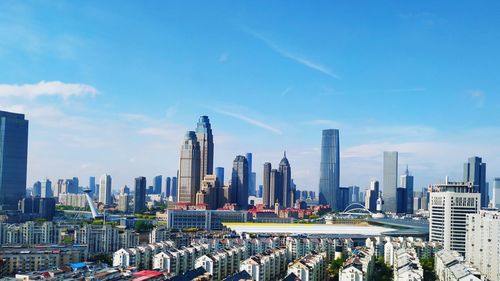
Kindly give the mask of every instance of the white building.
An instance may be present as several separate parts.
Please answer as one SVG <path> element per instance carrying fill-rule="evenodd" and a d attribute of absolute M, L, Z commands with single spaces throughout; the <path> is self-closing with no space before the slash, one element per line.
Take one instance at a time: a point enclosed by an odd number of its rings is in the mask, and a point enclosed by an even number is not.
<path fill-rule="evenodd" d="M 430 212 L 430 241 L 440 242 L 445 250 L 457 251 L 463 255 L 465 254 L 466 220 L 466 215 L 478 213 L 480 206 L 480 193 L 474 193 L 474 185 L 470 182 L 449 182 L 447 178 L 445 184 L 435 185 L 430 195 L 430 204 L 429 208 Z"/>
<path fill-rule="evenodd" d="M 466 261 L 470 263 L 475 267 L 489 280 L 500 280 L 500 211 L 480 211 L 480 214 L 475 214 L 467 215 L 466 251 L 465 255 Z"/>
<path fill-rule="evenodd" d="M 99 201 L 107 206 L 109 206 L 113 203 L 112 200 L 111 190 L 112 188 L 112 179 L 110 175 L 105 174 L 100 177 L 99 194 Z"/>
<path fill-rule="evenodd" d="M 367 281 L 372 280 L 375 257 L 375 253 L 373 248 L 363 247 L 358 247 L 353 249 L 349 258 L 345 261 L 343 265 L 339 270 L 339 281 Z"/>
<path fill-rule="evenodd" d="M 463 257 L 456 251 L 440 250 L 435 256 L 435 270 L 438 280 L 451 281 L 478 281 L 482 280 L 480 274 L 474 269 L 467 265 L 463 261 Z"/>
<path fill-rule="evenodd" d="M 394 276 L 393 281 L 423 281 L 423 269 L 417 256 L 416 251 L 412 248 L 402 248 L 397 250 L 395 254 L 395 258 L 393 270 Z"/>
<path fill-rule="evenodd" d="M 326 276 L 327 263 L 326 262 L 326 253 L 317 253 L 313 252 L 291 263 L 288 267 L 288 273 L 294 273 L 302 281 L 321 281 L 325 280 Z"/>
<path fill-rule="evenodd" d="M 242 272 L 244 270 L 250 274 L 255 281 L 261 281 L 276 280 L 287 271 L 287 267 L 288 263 L 291 259 L 291 255 L 286 248 L 275 248 L 277 249 L 268 250 L 260 254 L 255 255 L 241 262 L 239 268 Z"/>
<path fill-rule="evenodd" d="M 59 194 L 59 203 L 62 205 L 76 207 L 80 208 L 84 208 L 88 206 L 88 203 L 85 194 L 64 193 L 60 193 L 62 194 Z"/>

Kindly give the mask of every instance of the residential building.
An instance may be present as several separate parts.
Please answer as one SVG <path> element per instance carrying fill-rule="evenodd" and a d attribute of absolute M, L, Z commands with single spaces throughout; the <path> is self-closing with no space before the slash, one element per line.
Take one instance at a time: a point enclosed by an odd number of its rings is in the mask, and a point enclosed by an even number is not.
<path fill-rule="evenodd" d="M 327 130 L 323 130 L 322 135 L 321 157 L 320 168 L 319 193 L 319 204 L 329 205 L 334 211 L 340 211 L 339 206 L 340 170 L 340 153 L 339 134 L 339 130 L 335 129 L 329 129 Z"/>
<path fill-rule="evenodd" d="M 48 179 L 44 179 L 41 183 L 41 192 L 40 197 L 45 198 L 49 198 L 54 197 L 52 189 L 52 184 L 50 180 Z"/>
<path fill-rule="evenodd" d="M 476 214 L 468 214 L 467 217 L 466 244 L 465 256 L 466 261 L 478 269 L 487 280 L 500 280 L 500 212 L 498 211 L 483 210 Z"/>
<path fill-rule="evenodd" d="M 127 193 L 120 193 L 118 197 L 118 208 L 121 212 L 126 213 L 126 214 L 130 212 L 130 206 L 129 208 L 130 202 L 130 195 Z"/>
<path fill-rule="evenodd" d="M 451 251 L 444 249 L 435 254 L 434 270 L 437 276 L 437 280 L 454 281 L 478 281 L 482 280 L 480 273 L 475 270 L 465 263 L 461 254 L 456 251 Z"/>
<path fill-rule="evenodd" d="M 373 276 L 374 260 L 375 255 L 374 248 L 361 247 L 357 247 L 350 252 L 348 257 L 339 270 L 339 281 L 368 281 L 372 280 Z"/>
<path fill-rule="evenodd" d="M 242 271 L 246 271 L 252 278 L 252 280 L 259 281 L 267 281 L 278 280 L 286 274 L 287 270 L 287 265 L 291 260 L 291 256 L 286 248 L 274 248 L 262 252 L 252 256 L 240 262 L 239 269 Z"/>
<path fill-rule="evenodd" d="M 418 257 L 414 248 L 401 248 L 395 252 L 394 264 L 393 269 L 393 281 L 424 281 L 424 273 Z"/>
<path fill-rule="evenodd" d="M 218 210 L 167 210 L 167 226 L 172 229 L 196 228 L 210 230 L 220 230 L 223 228 L 222 223 L 227 222 L 247 222 L 247 211 Z"/>
<path fill-rule="evenodd" d="M 326 279 L 326 273 L 328 265 L 326 261 L 326 253 L 319 253 L 313 252 L 289 264 L 288 269 L 288 273 L 292 273 L 294 274 L 303 281 L 322 281 Z"/>
<path fill-rule="evenodd" d="M 24 114 L 20 114 L 3 111 L 0 111 L 0 201 L 0 210 L 17 210 L 18 202 L 26 196 L 27 164 L 28 138 L 28 120 L 26 120 Z"/>
<path fill-rule="evenodd" d="M 88 203 L 85 194 L 66 193 L 62 193 L 60 194 L 59 195 L 59 202 L 61 205 L 75 207 L 80 208 L 84 208 L 88 207 Z"/>

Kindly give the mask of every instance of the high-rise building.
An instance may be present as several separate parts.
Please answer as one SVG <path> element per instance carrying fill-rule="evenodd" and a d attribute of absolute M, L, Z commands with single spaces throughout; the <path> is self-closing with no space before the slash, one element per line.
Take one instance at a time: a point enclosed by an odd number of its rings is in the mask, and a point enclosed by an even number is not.
<path fill-rule="evenodd" d="M 118 210 L 119 210 L 124 213 L 129 213 L 129 209 L 130 195 L 127 193 L 120 193 L 118 197 Z"/>
<path fill-rule="evenodd" d="M 472 182 L 475 186 L 475 191 L 481 194 L 481 208 L 487 208 L 489 203 L 489 198 L 487 185 L 486 178 L 486 163 L 482 163 L 482 157 L 470 157 L 467 163 L 464 164 L 464 182 Z"/>
<path fill-rule="evenodd" d="M 90 177 L 89 178 L 89 188 L 91 192 L 90 193 L 92 197 L 96 192 L 96 187 L 95 178 L 96 177 L 92 176 Z"/>
<path fill-rule="evenodd" d="M 41 183 L 40 181 L 36 181 L 33 185 L 32 190 L 32 196 L 35 197 L 40 197 L 41 193 Z"/>
<path fill-rule="evenodd" d="M 41 183 L 41 192 L 40 197 L 45 198 L 49 198 L 53 197 L 53 194 L 51 182 L 49 179 L 43 179 Z"/>
<path fill-rule="evenodd" d="M 393 152 L 385 151 L 384 153 L 383 176 L 383 187 L 384 209 L 386 212 L 395 213 L 397 212 L 397 195 L 398 163 L 398 152 L 392 151 Z"/>
<path fill-rule="evenodd" d="M 178 197 L 178 182 L 177 177 L 172 177 L 171 192 L 171 197 L 172 197 L 174 202 L 176 202 Z"/>
<path fill-rule="evenodd" d="M 28 120 L 26 120 L 24 114 L 17 114 L 4 111 L 0 111 L 0 210 L 16 210 L 18 207 L 18 202 L 26 196 L 28 136 Z"/>
<path fill-rule="evenodd" d="M 162 183 L 163 179 L 161 175 L 159 175 L 154 177 L 154 189 L 153 193 L 156 194 L 161 194 L 162 188 Z"/>
<path fill-rule="evenodd" d="M 110 175 L 105 174 L 100 177 L 100 179 L 99 202 L 103 203 L 105 206 L 109 206 L 113 203 L 112 200 L 112 196 L 111 192 L 112 186 L 112 179 Z"/>
<path fill-rule="evenodd" d="M 130 188 L 126 185 L 123 187 L 122 188 L 120 192 L 122 194 L 130 194 Z"/>
<path fill-rule="evenodd" d="M 270 206 L 268 207 L 274 208 L 275 204 L 279 202 L 278 198 L 280 187 L 282 186 L 281 181 L 281 175 L 277 169 L 272 169 L 270 174 L 269 201 Z"/>
<path fill-rule="evenodd" d="M 224 168 L 222 167 L 216 167 L 215 170 L 215 174 L 217 177 L 218 181 L 222 187 L 223 184 L 224 186 Z"/>
<path fill-rule="evenodd" d="M 263 205 L 269 208 L 270 207 L 275 203 L 271 200 L 271 185 L 270 187 L 271 179 L 271 171 L 272 167 L 270 162 L 265 162 L 263 168 Z M 274 198 L 274 193 L 272 197 Z"/>
<path fill-rule="evenodd" d="M 496 208 L 500 208 L 500 177 L 499 179 L 498 177 L 494 179 L 494 190 L 495 204 Z"/>
<path fill-rule="evenodd" d="M 79 193 L 81 192 L 79 184 L 79 180 L 78 177 L 74 177 L 72 178 L 72 182 L 73 192 L 71 193 Z"/>
<path fill-rule="evenodd" d="M 482 276 L 487 280 L 500 280 L 500 212 L 489 210 L 483 210 L 476 214 L 471 214 L 467 215 L 466 246 L 465 255 L 466 261 L 470 263 L 481 272 Z"/>
<path fill-rule="evenodd" d="M 372 212 L 376 212 L 377 205 L 377 201 L 379 197 L 380 190 L 379 186 L 379 182 L 376 180 L 372 180 L 370 183 L 370 187 L 367 191 L 366 189 L 365 198 L 365 208 Z"/>
<path fill-rule="evenodd" d="M 162 192 L 163 196 L 165 196 L 167 198 L 171 196 L 171 179 L 170 177 L 166 177 L 165 181 L 165 185 L 163 190 Z"/>
<path fill-rule="evenodd" d="M 236 203 L 241 210 L 248 209 L 248 163 L 246 158 L 241 155 L 237 155 L 233 162 L 232 176 L 231 187 L 231 197 L 232 203 Z"/>
<path fill-rule="evenodd" d="M 196 133 L 192 131 L 188 131 L 185 136 L 185 138 L 181 147 L 180 160 L 180 165 L 178 179 L 178 202 L 195 204 L 195 196 L 200 186 L 200 145 L 196 138 Z M 207 158 L 208 160 L 208 150 L 205 150 Z"/>
<path fill-rule="evenodd" d="M 322 136 L 321 157 L 320 168 L 319 195 L 319 204 L 327 204 L 331 206 L 332 210 L 339 210 L 340 198 L 340 153 L 339 134 L 339 130 L 335 129 L 330 129 L 322 131 Z"/>
<path fill-rule="evenodd" d="M 252 180 L 252 171 L 253 173 L 252 160 L 253 156 L 252 153 L 246 153 L 246 157 L 248 164 L 248 184 L 249 196 L 255 196 L 255 188 L 254 183 Z"/>
<path fill-rule="evenodd" d="M 281 184 L 277 192 L 279 202 L 281 207 L 286 208 L 293 206 L 294 200 L 295 190 L 293 190 L 291 185 L 292 181 L 291 176 L 291 168 L 285 152 L 283 157 L 279 165 L 279 172 L 281 176 Z"/>
<path fill-rule="evenodd" d="M 134 201 L 134 213 L 141 213 L 146 210 L 146 178 L 144 177 L 136 177 L 135 180 Z"/>
<path fill-rule="evenodd" d="M 472 182 L 450 182 L 446 178 L 446 183 L 433 186 L 430 196 L 429 211 L 430 211 L 429 228 L 429 235 L 430 241 L 438 242 L 442 244 L 444 249 L 451 251 L 456 251 L 464 255 L 466 246 L 466 234 L 467 214 L 475 214 L 479 212 L 480 208 L 480 194 L 475 191 L 475 187 Z"/>
<path fill-rule="evenodd" d="M 259 185 L 257 193 L 257 197 L 259 198 L 263 198 L 263 185 Z"/>
<path fill-rule="evenodd" d="M 414 200 L 413 199 L 413 188 L 414 180 L 412 174 L 411 176 L 407 167 L 405 171 L 405 174 L 401 176 L 401 186 L 404 190 L 405 199 L 405 203 L 403 204 L 405 211 L 406 214 L 413 214 L 414 207 L 413 204 Z"/>
<path fill-rule="evenodd" d="M 212 131 L 210 122 L 208 116 L 201 116 L 197 124 L 196 133 L 196 138 L 199 145 L 200 155 L 199 174 L 199 178 L 201 182 L 207 174 L 209 175 L 213 174 L 213 165 L 214 149 L 214 145 Z"/>

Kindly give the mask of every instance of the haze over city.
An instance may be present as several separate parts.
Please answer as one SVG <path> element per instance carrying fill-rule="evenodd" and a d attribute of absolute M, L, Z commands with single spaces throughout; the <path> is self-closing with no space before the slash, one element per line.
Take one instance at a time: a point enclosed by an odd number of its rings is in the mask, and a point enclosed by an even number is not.
<path fill-rule="evenodd" d="M 199 115 L 209 115 L 212 125 L 215 147 L 214 166 L 224 166 L 229 172 L 235 155 L 251 152 L 258 185 L 262 180 L 262 164 L 268 161 L 276 165 L 285 150 L 292 166 L 294 181 L 300 189 L 318 190 L 321 136 L 321 129 L 336 128 L 340 129 L 341 186 L 358 185 L 365 189 L 373 178 L 382 179 L 382 153 L 386 150 L 400 151 L 399 171 L 408 165 L 415 178 L 415 189 L 443 181 L 445 174 L 456 180 L 462 180 L 462 166 L 468 157 L 478 154 L 488 165 L 488 182 L 500 171 L 499 122 L 500 96 L 495 82 L 498 75 L 498 3 L 472 3 L 442 2 L 394 3 L 365 1 L 358 6 L 326 1 L 310 4 L 294 2 L 225 2 L 223 6 L 210 3 L 131 3 L 122 6 L 119 1 L 107 1 L 96 7 L 94 2 L 35 2 L 1 1 L 0 6 L 0 104 L 2 110 L 24 113 L 30 122 L 28 158 L 28 184 L 46 177 L 53 179 L 77 176 L 82 179 L 105 173 L 113 175 L 113 189 L 117 190 L 126 184 L 131 186 L 135 176 L 175 175 L 179 165 L 179 149 L 186 130 L 193 128 Z"/>

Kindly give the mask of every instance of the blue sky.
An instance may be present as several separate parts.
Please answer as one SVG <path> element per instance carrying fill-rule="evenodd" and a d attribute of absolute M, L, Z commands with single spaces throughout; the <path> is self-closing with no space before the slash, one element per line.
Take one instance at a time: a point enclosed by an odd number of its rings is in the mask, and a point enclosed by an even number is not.
<path fill-rule="evenodd" d="M 259 180 L 263 162 L 269 161 L 276 165 L 286 149 L 299 188 L 317 190 L 321 128 L 340 128 L 342 149 L 341 184 L 367 187 L 371 178 L 381 178 L 383 150 L 400 150 L 401 171 L 407 163 L 419 187 L 442 181 L 447 174 L 459 180 L 466 157 L 480 155 L 488 164 L 488 179 L 500 175 L 499 123 L 500 119 L 499 71 L 500 59 L 499 3 L 494 1 L 413 1 L 358 1 L 317 1 L 308 3 L 297 1 L 34 1 L 1 1 L 0 9 L 0 109 L 26 113 L 30 121 L 29 182 L 46 177 L 53 179 L 80 176 L 83 183 L 89 175 L 112 174 L 116 190 L 137 176 L 174 175 L 178 165 L 179 146 L 185 130 L 194 128 L 199 115 L 210 115 L 215 137 L 215 165 L 230 168 L 235 155 L 252 151 Z"/>

